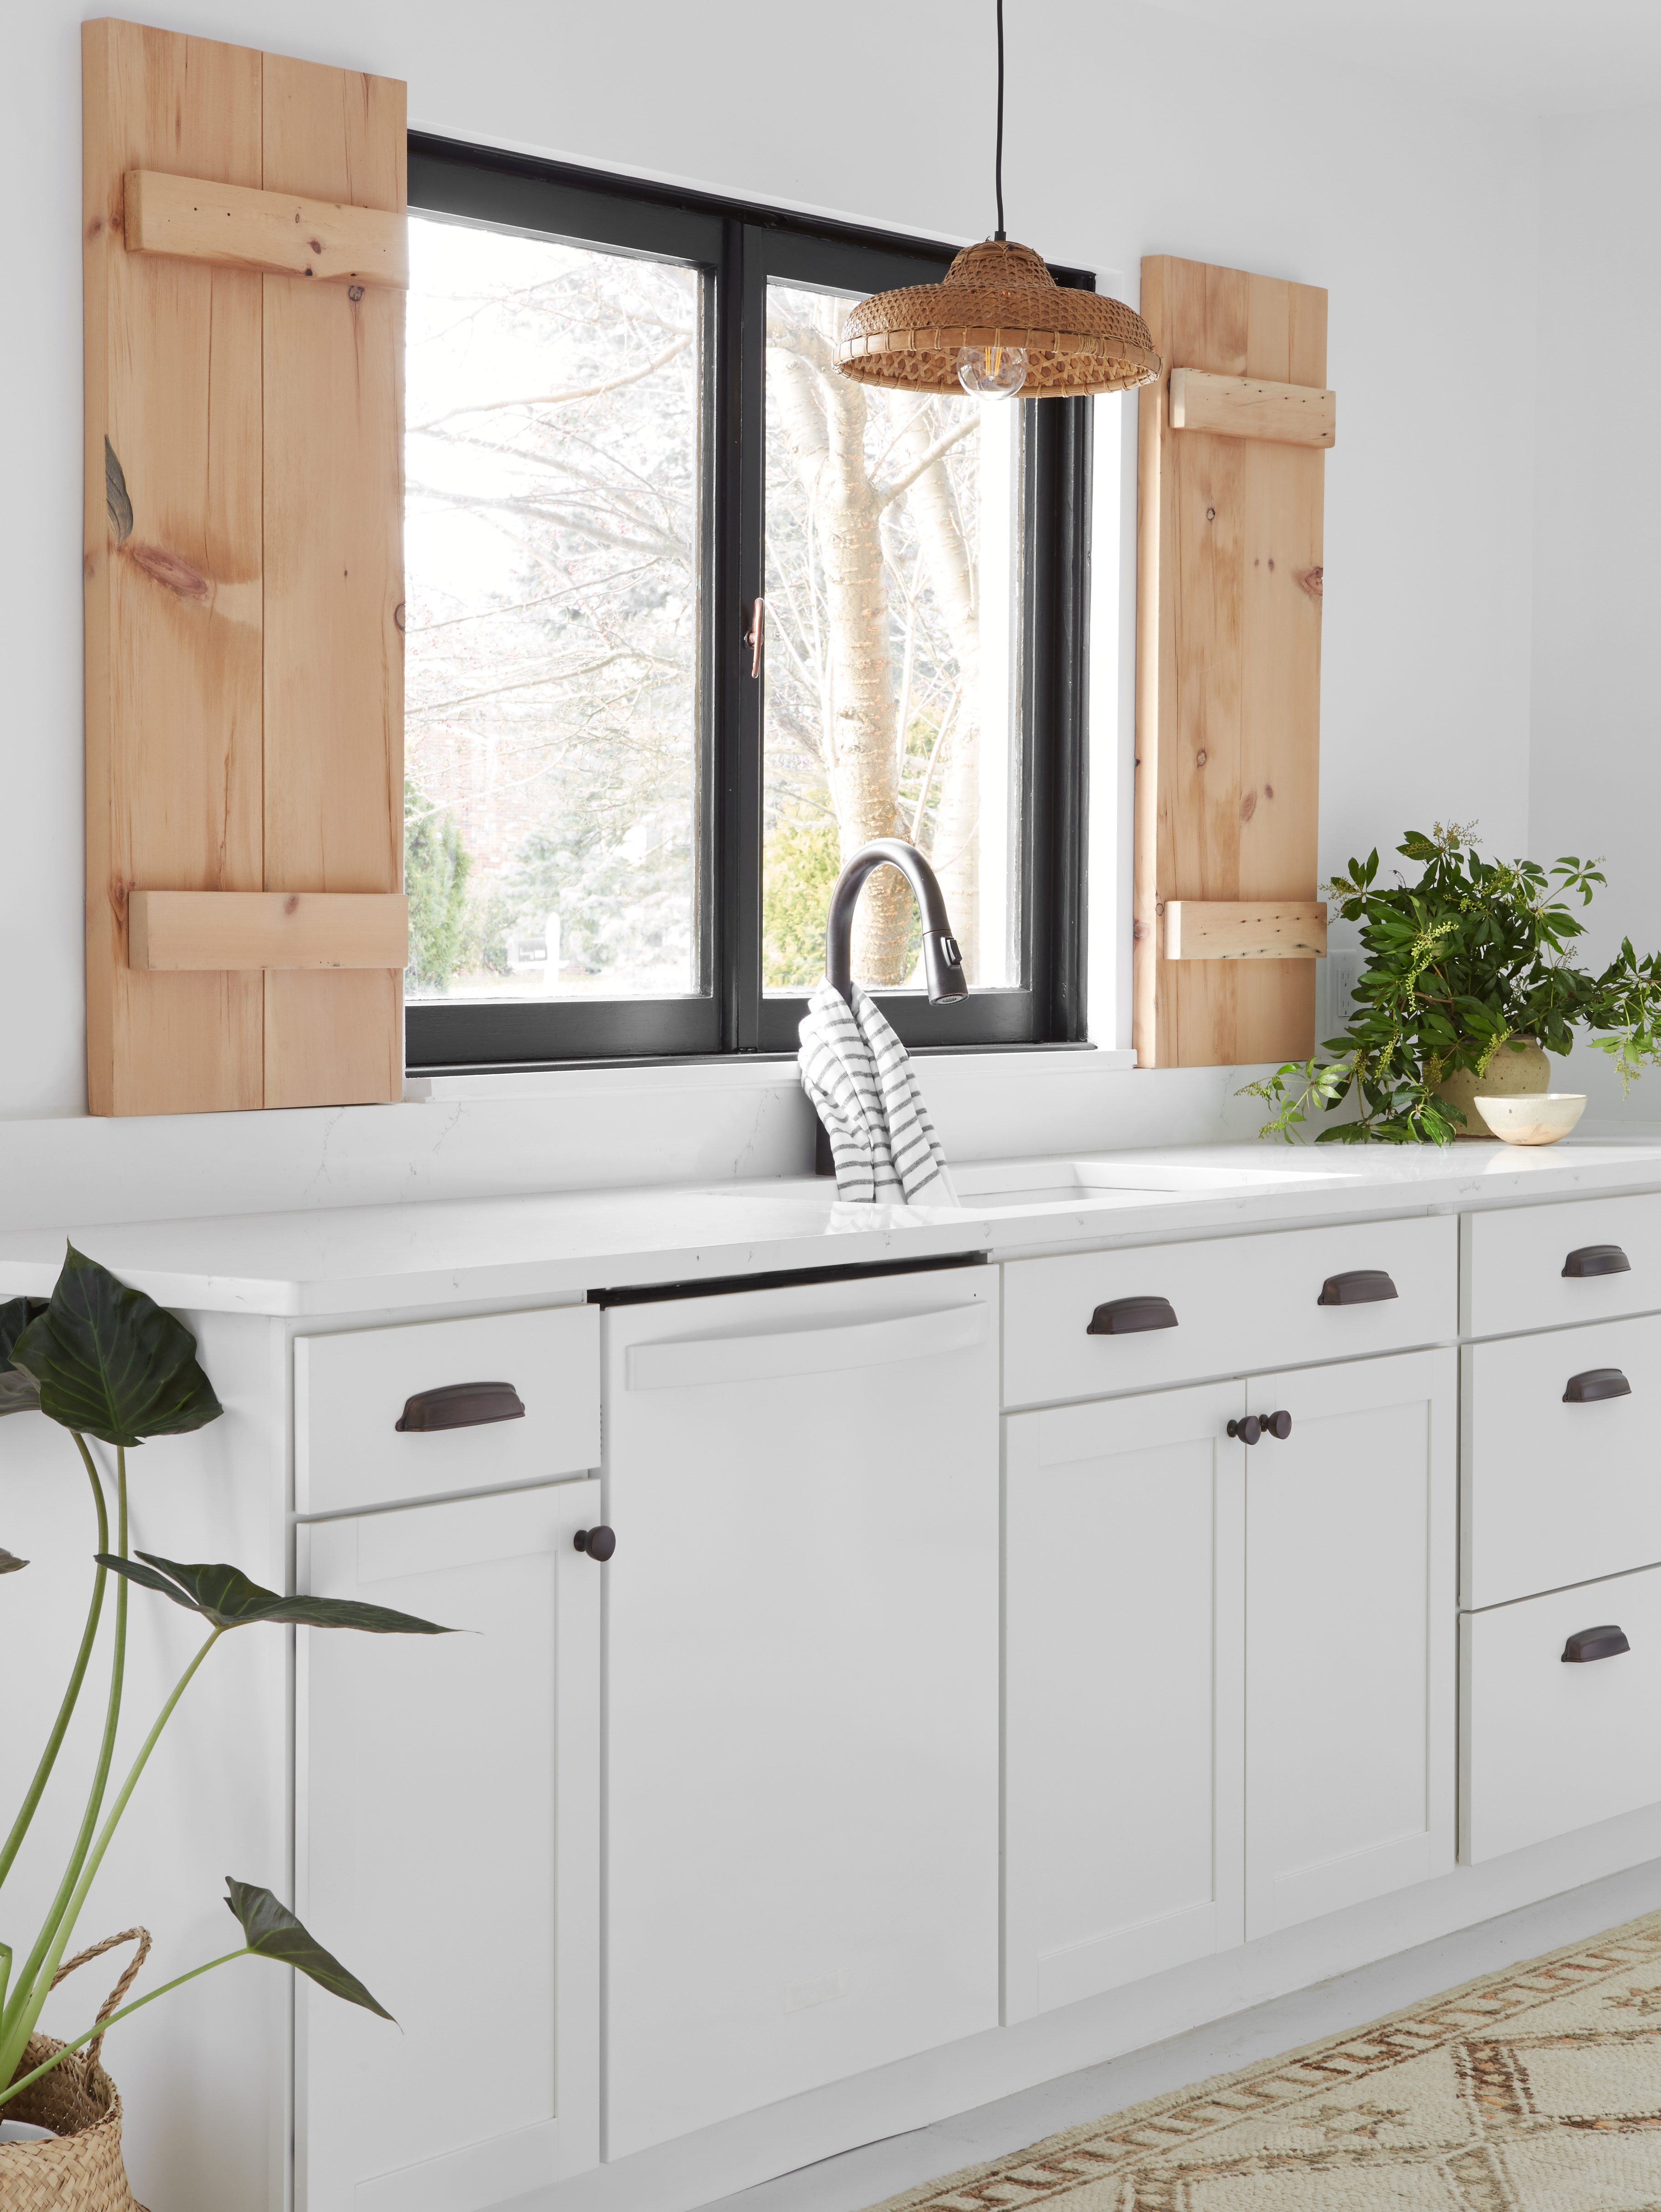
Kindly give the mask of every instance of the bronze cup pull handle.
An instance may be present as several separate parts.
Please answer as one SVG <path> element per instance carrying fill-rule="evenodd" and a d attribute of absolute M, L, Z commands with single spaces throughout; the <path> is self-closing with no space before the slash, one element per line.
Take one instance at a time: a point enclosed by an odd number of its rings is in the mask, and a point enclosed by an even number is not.
<path fill-rule="evenodd" d="M 513 1384 L 503 1382 L 478 1382 L 441 1386 L 411 1395 L 394 1426 L 400 1432 L 430 1432 L 525 1418 L 526 1408 Z"/>

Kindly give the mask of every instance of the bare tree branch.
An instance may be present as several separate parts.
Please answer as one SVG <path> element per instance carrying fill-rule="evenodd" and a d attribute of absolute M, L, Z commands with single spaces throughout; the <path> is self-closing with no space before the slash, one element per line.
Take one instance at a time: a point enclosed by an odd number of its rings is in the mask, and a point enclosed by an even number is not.
<path fill-rule="evenodd" d="M 637 650 L 611 653 L 587 665 L 504 683 L 436 702 L 412 703 L 409 710 L 411 719 L 426 719 L 484 699 L 584 678 L 619 662 L 646 660 L 670 669 L 676 665 L 660 657 Z"/>
<path fill-rule="evenodd" d="M 977 410 L 970 417 L 941 435 L 901 475 L 876 493 L 880 507 L 886 507 L 902 495 L 949 451 L 980 427 Z"/>
<path fill-rule="evenodd" d="M 439 425 L 468 415 L 501 411 L 509 409 L 559 407 L 604 395 L 650 377 L 684 351 L 692 341 L 689 332 L 655 359 L 641 367 L 596 384 L 554 393 L 474 403 L 465 406 L 452 409 L 424 422 L 409 426 L 409 435 L 433 433 Z"/>

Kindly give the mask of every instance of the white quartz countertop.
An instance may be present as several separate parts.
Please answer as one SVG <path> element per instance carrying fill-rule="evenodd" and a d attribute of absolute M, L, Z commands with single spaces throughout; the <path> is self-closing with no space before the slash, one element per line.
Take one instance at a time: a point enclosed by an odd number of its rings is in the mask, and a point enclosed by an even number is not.
<path fill-rule="evenodd" d="M 106 1224 L 82 1221 L 0 1234 L 0 1297 L 50 1291 L 68 1240 L 170 1307 L 282 1316 L 345 1316 L 532 1297 L 579 1297 L 592 1289 L 681 1282 L 964 1253 L 1005 1256 L 1402 1214 L 1448 1212 L 1661 1188 L 1661 1142 L 1571 1141 L 1535 1150 L 1469 1139 L 1450 1147 L 1222 1146 L 977 1163 L 958 1169 L 957 1206 L 840 1206 L 829 1184 L 813 1178 L 615 1188 Z"/>

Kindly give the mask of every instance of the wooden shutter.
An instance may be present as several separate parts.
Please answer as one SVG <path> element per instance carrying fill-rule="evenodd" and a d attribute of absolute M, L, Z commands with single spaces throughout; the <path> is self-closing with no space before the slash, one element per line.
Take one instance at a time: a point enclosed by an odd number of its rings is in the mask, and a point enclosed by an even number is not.
<path fill-rule="evenodd" d="M 1141 310 L 1168 371 L 1141 394 L 1134 986 L 1134 1036 L 1140 1066 L 1223 1065 L 1306 1057 L 1314 1048 L 1314 957 L 1325 949 L 1325 909 L 1316 899 L 1324 448 L 1335 440 L 1335 398 L 1325 387 L 1327 295 L 1323 289 L 1164 256 L 1143 260 Z"/>
<path fill-rule="evenodd" d="M 121 1115 L 396 1099 L 402 1087 L 402 379 L 405 122 L 403 84 L 106 19 L 83 25 L 88 1091 L 93 1112 Z"/>

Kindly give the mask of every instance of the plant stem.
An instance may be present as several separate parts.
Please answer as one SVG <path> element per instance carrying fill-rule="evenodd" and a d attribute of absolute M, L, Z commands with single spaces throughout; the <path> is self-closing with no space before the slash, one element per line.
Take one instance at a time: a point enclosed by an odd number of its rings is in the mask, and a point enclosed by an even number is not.
<path fill-rule="evenodd" d="M 216 1626 L 189 1664 L 164 1705 L 132 1765 L 87 1858 L 70 1899 L 42 1939 L 49 1946 L 41 1960 L 33 1955 L 0 2029 L 0 2081 L 5 2081 L 15 2066 L 41 2009 L 88 1892 L 133 1790 L 170 1717 L 200 1665 L 226 1630 Z"/>
<path fill-rule="evenodd" d="M 190 1686 L 190 1680 L 226 1630 L 216 1627 L 173 1687 L 173 1693 L 155 1717 L 154 1726 L 131 1767 L 90 1851 L 72 1895 L 51 1936 L 51 1948 L 33 1978 L 33 1984 L 22 2002 L 22 2012 L 31 2016 L 23 2037 L 26 2043 L 46 1998 L 46 1992 L 67 1949 L 88 1891 L 91 1888 L 131 1796 L 161 1737 L 161 1732 L 173 1717 L 173 1710 Z M 7 2021 L 7 2039 L 0 2048 L 0 2082 L 7 2079 L 7 2062 L 15 2067 L 23 2048 L 10 2048 L 18 2033 L 18 2020 Z M 18 2001 L 13 1996 L 13 2012 L 18 2008 Z"/>
<path fill-rule="evenodd" d="M 77 2050 L 134 2012 L 202 1974 L 243 1956 L 256 1955 L 245 1946 L 186 1972 L 120 2008 L 64 2046 L 50 2058 L 0 2093 L 0 2106 L 47 2073 Z"/>
<path fill-rule="evenodd" d="M 113 1654 L 105 1724 L 97 1765 L 79 1831 L 59 1887 L 0 2021 L 0 2058 L 13 2042 L 19 2019 L 33 2002 L 36 2017 L 40 2009 L 32 1995 L 42 1962 L 48 1954 L 82 1869 L 101 1807 L 113 1761 L 124 1685 L 128 1583 L 125 1576 L 118 1580 Z M 125 1449 L 117 1447 L 118 1555 L 127 1556 L 127 1505 Z"/>
<path fill-rule="evenodd" d="M 31 1784 L 3 1846 L 0 1846 L 0 1885 L 3 1885 L 43 1794 L 72 1717 L 93 1650 L 101 1612 L 108 1570 L 97 1568 L 92 1597 L 80 1648 L 58 1714 Z M 109 1540 L 107 1508 L 98 1471 L 81 1432 L 71 1431 L 93 1489 L 98 1522 L 98 1552 L 107 1552 Z M 5 1977 L 0 1974 L 0 2006 L 4 2001 Z M 5 1960 L 9 1969 L 11 1956 L 8 1950 Z"/>
<path fill-rule="evenodd" d="M 3 2004 L 12 1963 L 12 1952 L 9 1946 L 0 1942 L 0 2007 Z"/>

